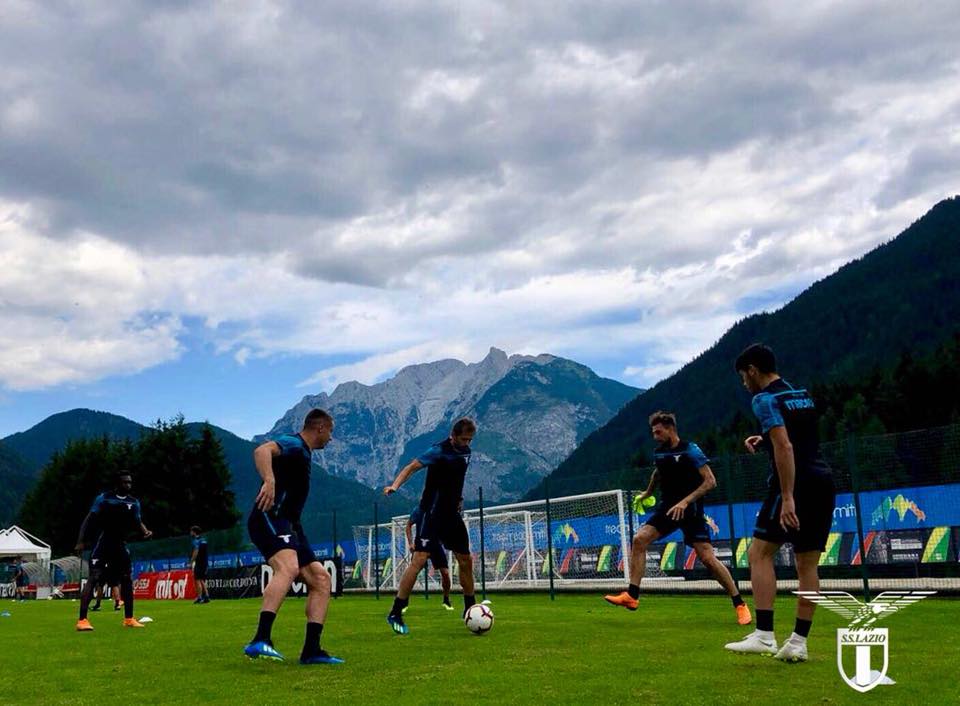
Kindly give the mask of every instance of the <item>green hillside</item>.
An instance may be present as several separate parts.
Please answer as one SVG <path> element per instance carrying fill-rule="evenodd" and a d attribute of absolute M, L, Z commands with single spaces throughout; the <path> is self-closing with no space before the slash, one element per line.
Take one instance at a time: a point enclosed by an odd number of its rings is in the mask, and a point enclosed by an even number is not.
<path fill-rule="evenodd" d="M 146 427 L 124 417 L 105 412 L 86 409 L 75 409 L 52 415 L 25 431 L 13 434 L 3 439 L 2 444 L 19 454 L 27 463 L 30 469 L 35 473 L 43 467 L 55 452 L 64 448 L 68 441 L 94 438 L 106 436 L 116 440 L 126 439 L 137 440 L 145 431 Z"/>
<path fill-rule="evenodd" d="M 5 528 L 13 522 L 18 508 L 23 498 L 35 480 L 35 473 L 28 463 L 18 454 L 4 443 L 0 442 L 0 528 Z"/>
<path fill-rule="evenodd" d="M 816 283 L 778 311 L 753 315 L 737 323 L 714 345 L 674 374 L 629 402 L 619 414 L 589 436 L 549 477 L 566 492 L 601 486 L 606 480 L 638 463 L 637 452 L 650 448 L 646 416 L 660 408 L 678 412 L 682 435 L 697 436 L 730 428 L 737 413 L 749 418 L 749 398 L 732 368 L 736 355 L 751 342 L 764 341 L 777 350 L 780 370 L 787 379 L 804 385 L 825 384 L 847 377 L 854 378 L 897 362 L 904 350 L 922 354 L 949 339 L 960 327 L 960 196 L 941 202 L 894 239 Z M 527 497 L 541 497 L 542 486 L 536 487 Z"/>
<path fill-rule="evenodd" d="M 26 495 L 36 482 L 39 472 L 54 454 L 66 447 L 68 441 L 103 438 L 138 440 L 148 431 L 148 427 L 118 415 L 85 409 L 76 409 L 52 415 L 28 430 L 11 435 L 0 442 L 0 525 L 9 524 L 15 519 Z M 371 522 L 374 499 L 378 501 L 385 516 L 407 512 L 412 501 L 405 498 L 386 498 L 360 483 L 331 476 L 315 466 L 310 497 L 306 510 L 305 525 L 325 531 L 329 522 L 329 513 L 338 510 L 338 522 L 345 532 L 349 524 Z M 220 442 L 232 476 L 231 490 L 235 493 L 237 507 L 244 517 L 260 487 L 260 480 L 253 463 L 252 454 L 255 444 L 219 427 L 208 425 Z M 193 422 L 185 425 L 192 438 L 200 438 L 205 423 Z"/>

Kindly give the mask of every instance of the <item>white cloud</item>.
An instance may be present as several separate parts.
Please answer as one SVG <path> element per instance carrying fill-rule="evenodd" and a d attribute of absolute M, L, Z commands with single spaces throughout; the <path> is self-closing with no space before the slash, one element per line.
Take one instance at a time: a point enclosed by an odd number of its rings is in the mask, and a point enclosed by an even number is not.
<path fill-rule="evenodd" d="M 456 9 L 423 2 L 331 8 L 276 1 L 249 7 L 219 4 L 87 3 L 82 9 L 14 3 L 0 32 L 0 300 L 0 384 L 29 390 L 136 372 L 182 355 L 185 320 L 198 316 L 217 350 L 241 363 L 272 355 L 333 355 L 353 361 L 318 372 L 304 383 L 328 387 L 351 377 L 372 382 L 405 364 L 446 355 L 475 358 L 490 346 L 604 361 L 634 382 L 650 384 L 713 342 L 753 298 L 771 306 L 770 293 L 795 291 L 900 231 L 937 200 L 956 191 L 960 72 L 954 49 L 960 18 L 951 3 L 927 3 L 921 8 L 863 2 L 763 8 L 702 4 L 463 3 Z"/>
<path fill-rule="evenodd" d="M 298 386 L 331 391 L 338 385 L 345 382 L 356 381 L 369 385 L 381 381 L 399 369 L 409 365 L 449 358 L 464 360 L 470 360 L 477 357 L 477 352 L 465 343 L 455 342 L 432 341 L 423 344 L 400 350 L 368 357 L 356 363 L 331 367 L 316 374 L 301 382 Z"/>
<path fill-rule="evenodd" d="M 134 373 L 177 357 L 182 349 L 178 337 L 182 330 L 177 316 L 154 310 L 151 293 L 140 259 L 130 249 L 85 233 L 65 242 L 33 235 L 22 226 L 29 218 L 30 207 L 0 206 L 0 351 L 0 382 L 9 389 L 20 390 L 44 388 L 62 384 L 91 381 L 107 375 Z"/>

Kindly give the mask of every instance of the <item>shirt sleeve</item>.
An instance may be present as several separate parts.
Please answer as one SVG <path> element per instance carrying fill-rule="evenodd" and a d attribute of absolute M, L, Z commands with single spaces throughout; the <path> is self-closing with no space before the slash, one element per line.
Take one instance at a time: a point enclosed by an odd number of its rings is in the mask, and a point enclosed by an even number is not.
<path fill-rule="evenodd" d="M 142 523 L 141 514 L 141 507 L 138 500 L 134 502 L 134 506 L 133 510 L 134 514 L 134 521 L 138 527 Z"/>
<path fill-rule="evenodd" d="M 104 502 L 104 495 L 100 493 L 95 499 L 91 507 L 90 512 L 92 514 L 98 514 L 100 511 Z"/>
<path fill-rule="evenodd" d="M 439 446 L 434 446 L 416 458 L 423 466 L 430 466 L 439 460 L 442 456 L 442 451 Z"/>
<path fill-rule="evenodd" d="M 768 393 L 759 393 L 753 398 L 752 405 L 753 412 L 760 423 L 763 433 L 769 432 L 772 428 L 785 425 L 784 421 L 774 397 Z"/>
<path fill-rule="evenodd" d="M 294 452 L 298 452 L 302 445 L 299 439 L 291 436 L 283 436 L 273 440 L 280 447 L 280 455 L 283 456 L 288 455 Z"/>
<path fill-rule="evenodd" d="M 688 447 L 688 453 L 698 470 L 709 463 L 709 460 L 697 444 L 691 442 Z"/>

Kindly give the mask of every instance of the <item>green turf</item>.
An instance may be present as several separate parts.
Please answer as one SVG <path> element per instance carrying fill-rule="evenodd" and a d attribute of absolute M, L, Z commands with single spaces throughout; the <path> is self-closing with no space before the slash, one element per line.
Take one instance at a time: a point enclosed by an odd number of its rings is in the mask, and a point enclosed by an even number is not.
<path fill-rule="evenodd" d="M 835 628 L 845 626 L 840 617 L 820 610 L 810 640 L 811 662 L 792 666 L 767 658 L 729 654 L 722 644 L 739 638 L 748 631 L 734 623 L 732 609 L 726 598 L 699 596 L 649 596 L 635 614 L 605 604 L 599 595 L 560 595 L 553 604 L 545 594 L 492 596 L 497 621 L 492 632 L 479 638 L 469 633 L 454 613 L 442 612 L 438 598 L 415 598 L 407 615 L 411 635 L 393 636 L 384 620 L 390 597 L 349 596 L 333 602 L 323 642 L 329 651 L 348 660 L 345 665 L 302 667 L 296 663 L 302 636 L 302 599 L 288 599 L 275 624 L 274 643 L 289 658 L 286 663 L 250 662 L 240 652 L 255 627 L 259 601 L 217 601 L 201 607 L 184 602 L 139 602 L 136 613 L 156 619 L 144 630 L 123 629 L 114 612 L 91 613 L 95 633 L 75 633 L 77 602 L 0 603 L 12 616 L 0 618 L 0 703 L 140 704 L 381 703 L 750 703 L 754 704 L 929 703 L 956 703 L 956 649 L 951 634 L 960 622 L 960 601 L 929 599 L 885 621 L 891 633 L 890 675 L 899 683 L 861 695 L 842 682 L 837 670 Z M 792 627 L 792 601 L 785 597 L 778 602 L 777 633 L 783 639 Z"/>

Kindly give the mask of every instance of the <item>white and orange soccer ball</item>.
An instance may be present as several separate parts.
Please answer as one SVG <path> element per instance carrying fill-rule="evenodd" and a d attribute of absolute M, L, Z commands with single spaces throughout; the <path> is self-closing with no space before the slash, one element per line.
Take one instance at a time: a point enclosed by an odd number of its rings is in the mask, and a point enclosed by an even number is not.
<path fill-rule="evenodd" d="M 475 604 L 468 609 L 464 618 L 464 622 L 467 628 L 472 632 L 479 635 L 487 632 L 492 628 L 494 621 L 494 616 L 492 611 L 488 605 L 479 604 Z"/>

